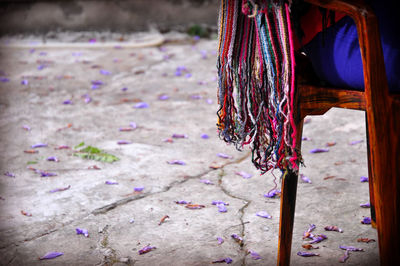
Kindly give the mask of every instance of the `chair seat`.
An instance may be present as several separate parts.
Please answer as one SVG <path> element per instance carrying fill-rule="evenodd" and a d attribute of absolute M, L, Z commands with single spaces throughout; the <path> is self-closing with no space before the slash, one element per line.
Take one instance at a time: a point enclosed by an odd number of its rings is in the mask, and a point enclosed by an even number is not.
<path fill-rule="evenodd" d="M 354 22 L 350 17 L 346 16 L 341 19 L 335 24 L 324 31 L 317 34 L 311 41 L 304 45 L 303 50 L 312 62 L 314 70 L 320 79 L 325 81 L 331 86 L 341 88 L 350 88 L 361 91 L 364 91 L 364 80 L 360 50 L 356 26 Z M 392 20 L 397 17 L 396 8 L 391 6 L 390 1 L 372 1 L 372 6 L 378 18 L 380 34 L 389 89 L 390 93 L 400 93 L 400 75 L 397 74 L 400 69 L 400 31 L 398 27 L 395 27 Z"/>

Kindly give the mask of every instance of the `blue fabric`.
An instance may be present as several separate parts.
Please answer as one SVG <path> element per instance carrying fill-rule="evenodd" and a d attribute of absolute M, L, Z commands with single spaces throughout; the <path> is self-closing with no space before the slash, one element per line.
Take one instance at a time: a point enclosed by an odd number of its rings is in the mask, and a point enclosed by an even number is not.
<path fill-rule="evenodd" d="M 364 85 L 362 63 L 356 27 L 354 21 L 349 17 L 344 17 L 335 24 L 324 31 L 317 34 L 309 43 L 304 46 L 304 51 L 310 59 L 317 75 L 323 80 L 327 81 L 331 86 L 352 88 L 356 90 L 364 90 Z M 378 18 L 381 41 L 384 57 L 386 73 L 390 92 L 400 93 L 400 33 L 399 20 L 400 14 L 395 14 L 396 9 L 394 5 L 394 1 L 373 1 L 371 5 L 375 12 Z"/>

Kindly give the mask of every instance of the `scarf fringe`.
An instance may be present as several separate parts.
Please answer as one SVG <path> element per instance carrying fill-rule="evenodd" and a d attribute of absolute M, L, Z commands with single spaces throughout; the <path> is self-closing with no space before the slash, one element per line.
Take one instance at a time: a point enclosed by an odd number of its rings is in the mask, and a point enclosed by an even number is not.
<path fill-rule="evenodd" d="M 219 105 L 217 124 L 220 138 L 229 143 L 235 144 L 237 149 L 241 150 L 244 145 L 250 145 L 252 152 L 252 162 L 262 173 L 278 168 L 283 171 L 289 168 L 298 169 L 296 146 L 296 130 L 293 113 L 295 65 L 289 9 L 288 5 L 283 1 L 260 0 L 256 2 L 249 0 L 222 0 L 219 17 L 219 54 L 217 64 L 219 79 L 218 101 Z"/>

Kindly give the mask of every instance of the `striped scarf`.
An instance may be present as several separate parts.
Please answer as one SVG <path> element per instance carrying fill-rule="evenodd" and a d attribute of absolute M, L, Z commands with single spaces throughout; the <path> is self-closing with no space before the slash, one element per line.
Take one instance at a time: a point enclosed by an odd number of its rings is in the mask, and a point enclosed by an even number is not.
<path fill-rule="evenodd" d="M 221 0 L 219 19 L 219 52 L 217 64 L 219 79 L 218 101 L 219 105 L 217 125 L 220 137 L 226 142 L 235 144 L 237 149 L 241 150 L 244 145 L 250 145 L 252 152 L 252 162 L 262 174 L 272 169 L 278 169 L 285 171 L 289 169 L 298 169 L 296 146 L 296 129 L 293 117 L 293 108 L 295 80 L 294 67 L 295 63 L 289 9 L 288 5 L 282 0 L 260 0 L 256 1 L 248 0 Z"/>

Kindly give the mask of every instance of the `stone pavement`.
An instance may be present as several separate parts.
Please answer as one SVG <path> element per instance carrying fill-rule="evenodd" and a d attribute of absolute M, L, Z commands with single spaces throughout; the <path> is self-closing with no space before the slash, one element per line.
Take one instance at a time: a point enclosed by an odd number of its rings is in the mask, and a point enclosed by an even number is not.
<path fill-rule="evenodd" d="M 262 175 L 253 167 L 248 149 L 240 152 L 219 139 L 216 129 L 216 87 L 216 40 L 197 40 L 181 35 L 175 38 L 170 36 L 159 43 L 132 45 L 124 43 L 114 47 L 105 43 L 82 44 L 60 43 L 46 46 L 37 41 L 18 48 L 7 40 L 0 49 L 0 139 L 1 143 L 0 164 L 0 265 L 208 265 L 217 260 L 231 258 L 233 265 L 276 265 L 280 198 L 268 198 L 263 195 L 274 188 L 274 179 L 279 185 L 279 171 Z M 306 165 L 300 170 L 312 183 L 299 180 L 292 252 L 292 265 L 337 265 L 344 252 L 338 245 L 356 246 L 365 250 L 351 253 L 346 265 L 379 265 L 376 230 L 360 221 L 370 215 L 370 210 L 359 206 L 368 202 L 368 182 L 360 182 L 360 176 L 368 176 L 365 135 L 364 112 L 334 109 L 323 116 L 310 117 L 304 127 L 303 156 Z M 317 257 L 301 257 L 296 255 L 308 241 L 301 237 L 310 224 L 316 224 L 314 235 L 325 234 L 328 238 L 315 245 Z M 82 158 L 86 146 L 95 147 L 120 159 L 111 163 Z M 311 148 L 325 148 L 327 142 L 336 142 L 326 153 L 310 153 Z M 59 252 L 64 254 L 49 260 L 38 260 L 48 252 Z M 340 226 L 342 233 L 325 231 L 324 226 Z M 190 202 L 200 209 L 189 209 L 191 205 L 177 204 L 178 200 Z M 377 242 L 359 243 L 357 238 L 372 238 Z M 144 254 L 138 252 L 148 245 L 156 248 Z M 222 201 L 228 204 L 224 213 L 224 205 L 212 205 L 213 201 Z M 242 245 L 232 238 L 233 233 L 242 238 Z M 77 234 L 76 229 L 86 229 L 89 235 Z M 256 216 L 261 211 L 267 212 L 271 218 Z M 99 158 L 111 159 L 115 157 L 98 154 Z"/>

